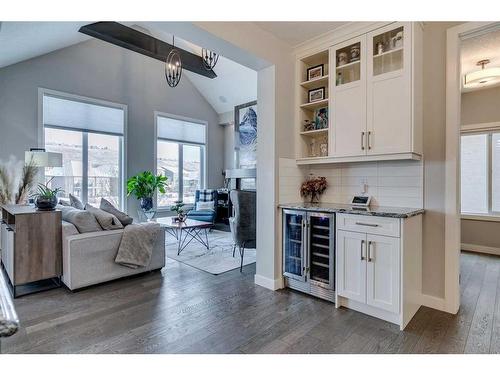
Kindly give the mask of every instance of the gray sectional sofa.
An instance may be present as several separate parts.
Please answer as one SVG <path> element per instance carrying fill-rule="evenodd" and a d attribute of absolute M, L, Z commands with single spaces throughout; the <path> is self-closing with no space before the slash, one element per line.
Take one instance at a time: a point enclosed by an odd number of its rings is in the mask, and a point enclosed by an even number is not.
<path fill-rule="evenodd" d="M 75 226 L 69 222 L 63 221 L 62 229 L 63 233 L 63 272 L 62 281 L 70 290 L 74 290 L 136 274 L 160 269 L 165 266 L 165 234 L 163 230 L 156 240 L 150 264 L 146 267 L 140 267 L 136 269 L 129 268 L 118 264 L 114 262 L 124 229 L 109 230 L 85 233 L 79 233 Z"/>

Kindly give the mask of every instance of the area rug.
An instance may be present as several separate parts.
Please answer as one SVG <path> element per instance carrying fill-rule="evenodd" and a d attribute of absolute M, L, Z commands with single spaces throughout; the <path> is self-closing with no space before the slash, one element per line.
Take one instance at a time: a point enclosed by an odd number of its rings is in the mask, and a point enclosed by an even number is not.
<path fill-rule="evenodd" d="M 216 230 L 212 230 L 208 235 L 209 243 L 209 250 L 198 242 L 194 240 L 177 256 L 177 243 L 174 237 L 166 232 L 166 252 L 168 258 L 181 262 L 193 267 L 212 274 L 217 275 L 236 269 L 240 267 L 240 258 L 238 249 L 236 249 L 235 257 L 232 256 L 232 240 L 231 233 Z M 243 265 L 255 263 L 256 259 L 256 249 L 245 249 Z"/>

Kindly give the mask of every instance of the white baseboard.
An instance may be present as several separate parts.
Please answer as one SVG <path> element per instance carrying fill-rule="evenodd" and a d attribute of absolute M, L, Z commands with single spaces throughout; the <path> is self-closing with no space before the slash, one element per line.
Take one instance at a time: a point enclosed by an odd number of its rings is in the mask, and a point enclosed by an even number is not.
<path fill-rule="evenodd" d="M 446 307 L 445 299 L 443 298 L 425 294 L 421 294 L 421 304 L 424 306 L 432 308 L 438 310 L 447 312 Z"/>
<path fill-rule="evenodd" d="M 254 280 L 255 284 L 271 290 L 276 290 L 284 288 L 283 283 L 283 278 L 281 277 L 278 279 L 273 279 L 275 280 L 256 274 L 255 275 Z"/>
<path fill-rule="evenodd" d="M 489 254 L 498 255 L 500 256 L 500 248 L 477 245 L 464 243 L 461 243 L 461 250 L 483 253 Z"/>

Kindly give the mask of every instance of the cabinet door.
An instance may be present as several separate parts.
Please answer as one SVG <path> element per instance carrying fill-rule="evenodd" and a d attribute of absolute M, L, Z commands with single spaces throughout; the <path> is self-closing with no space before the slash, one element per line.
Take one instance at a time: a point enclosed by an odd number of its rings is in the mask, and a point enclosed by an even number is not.
<path fill-rule="evenodd" d="M 412 36 L 410 23 L 396 23 L 367 34 L 367 154 L 387 154 L 413 151 L 411 146 L 412 142 L 411 89 L 411 44 Z"/>
<path fill-rule="evenodd" d="M 400 239 L 391 237 L 374 235 L 367 235 L 367 290 L 366 294 L 367 304 L 382 309 L 399 314 L 400 296 Z"/>
<path fill-rule="evenodd" d="M 301 281 L 305 281 L 305 235 L 306 213 L 304 212 L 283 210 L 283 272 L 285 276 Z"/>
<path fill-rule="evenodd" d="M 366 234 L 337 230 L 337 293 L 341 296 L 364 303 L 366 302 Z"/>
<path fill-rule="evenodd" d="M 330 145 L 333 145 L 331 156 L 357 156 L 366 154 L 366 52 L 366 35 L 332 46 L 331 57 L 335 64 L 335 69 L 332 73 L 332 96 L 333 112 L 330 116 L 332 123 L 330 135 Z"/>

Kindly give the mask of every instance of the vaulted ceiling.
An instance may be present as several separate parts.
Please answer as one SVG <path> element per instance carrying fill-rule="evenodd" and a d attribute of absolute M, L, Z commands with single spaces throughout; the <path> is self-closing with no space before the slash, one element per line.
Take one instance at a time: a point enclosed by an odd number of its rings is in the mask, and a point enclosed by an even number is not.
<path fill-rule="evenodd" d="M 78 32 L 78 28 L 90 22 L 1 22 L 0 27 L 0 68 L 39 56 L 91 39 L 91 37 Z M 250 69 L 221 56 L 217 65 L 214 69 L 218 77 L 213 80 L 188 71 L 184 72 L 185 76 L 191 81 L 218 114 L 230 111 L 236 106 L 256 99 L 257 95 L 257 73 Z M 157 38 L 170 42 L 172 38 L 171 34 L 143 28 L 138 24 L 128 22 L 127 25 L 136 28 Z M 201 47 L 180 39 L 176 38 L 176 46 L 197 54 L 201 54 Z"/>

